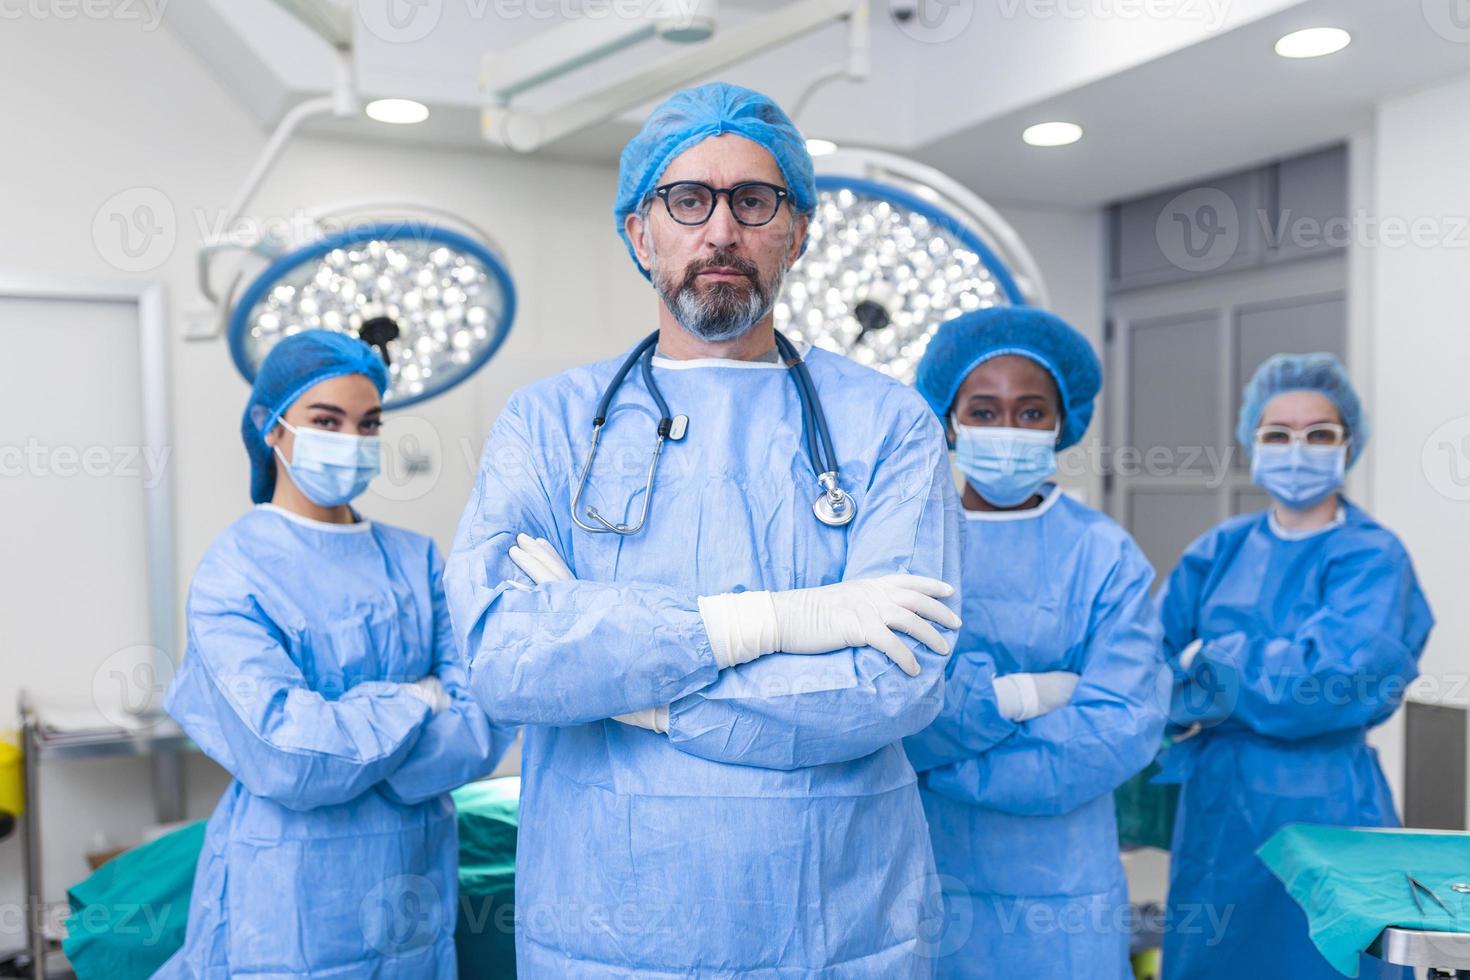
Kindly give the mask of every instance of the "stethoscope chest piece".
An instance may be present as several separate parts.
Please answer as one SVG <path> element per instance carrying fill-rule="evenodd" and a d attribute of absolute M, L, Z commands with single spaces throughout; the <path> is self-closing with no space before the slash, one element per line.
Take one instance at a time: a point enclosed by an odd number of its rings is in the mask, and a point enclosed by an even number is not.
<path fill-rule="evenodd" d="M 856 515 L 856 505 L 851 495 L 836 485 L 836 473 L 825 473 L 818 477 L 824 491 L 814 502 L 813 511 L 817 519 L 826 526 L 839 527 L 850 523 Z"/>
<path fill-rule="evenodd" d="M 843 526 L 851 522 L 855 516 L 856 509 L 850 495 L 839 489 L 835 495 L 823 494 L 813 503 L 813 511 L 818 520 L 825 525 L 835 527 Z"/>

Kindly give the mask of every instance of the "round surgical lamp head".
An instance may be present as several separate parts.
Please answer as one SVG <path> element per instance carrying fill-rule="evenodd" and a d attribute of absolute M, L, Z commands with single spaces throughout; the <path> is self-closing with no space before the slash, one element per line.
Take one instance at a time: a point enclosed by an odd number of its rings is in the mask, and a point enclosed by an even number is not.
<path fill-rule="evenodd" d="M 900 157 L 877 151 L 842 149 L 816 159 L 818 198 L 807 250 L 792 268 L 774 312 L 777 327 L 793 339 L 840 353 L 910 384 L 930 338 L 943 321 L 973 310 L 995 305 L 1046 305 L 1045 289 L 1034 261 L 1011 227 L 982 200 L 942 173 Z"/>
<path fill-rule="evenodd" d="M 331 235 L 275 259 L 242 293 L 229 318 L 228 337 L 232 360 L 245 379 L 252 383 L 261 361 L 280 339 L 305 329 L 327 329 L 356 336 L 378 349 L 388 367 L 390 382 L 384 397 L 384 408 L 402 408 L 444 392 L 475 372 L 491 358 L 509 332 L 515 311 L 515 290 L 504 264 L 486 245 L 458 231 L 405 220 L 367 225 Z"/>

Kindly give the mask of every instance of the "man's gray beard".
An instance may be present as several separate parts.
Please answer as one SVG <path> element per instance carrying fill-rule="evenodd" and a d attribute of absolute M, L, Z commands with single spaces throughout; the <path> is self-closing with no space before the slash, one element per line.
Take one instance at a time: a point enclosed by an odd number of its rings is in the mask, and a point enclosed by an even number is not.
<path fill-rule="evenodd" d="M 676 320 L 691 334 L 707 342 L 732 341 L 744 335 L 769 312 L 772 305 L 757 288 L 719 281 L 705 291 L 692 287 L 684 288 L 671 298 L 661 285 L 659 292 Z"/>
<path fill-rule="evenodd" d="M 703 291 L 694 283 L 680 289 L 680 284 L 671 281 L 655 263 L 653 274 L 655 289 L 677 322 L 692 335 L 707 342 L 727 342 L 740 338 L 769 314 L 782 287 L 789 265 L 783 261 L 769 282 L 742 287 L 736 283 L 716 282 Z"/>

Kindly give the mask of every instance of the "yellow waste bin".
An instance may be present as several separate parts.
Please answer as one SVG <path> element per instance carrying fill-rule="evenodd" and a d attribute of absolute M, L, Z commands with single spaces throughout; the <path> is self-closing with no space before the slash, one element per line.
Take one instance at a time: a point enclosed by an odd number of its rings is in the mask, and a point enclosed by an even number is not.
<path fill-rule="evenodd" d="M 18 741 L 9 736 L 0 737 L 0 812 L 16 815 L 23 813 L 25 804 L 23 762 L 23 756 Z"/>

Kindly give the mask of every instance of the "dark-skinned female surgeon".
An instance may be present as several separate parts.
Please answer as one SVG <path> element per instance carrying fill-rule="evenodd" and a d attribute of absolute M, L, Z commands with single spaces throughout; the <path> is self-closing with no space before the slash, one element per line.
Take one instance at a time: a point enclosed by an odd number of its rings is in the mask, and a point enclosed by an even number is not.
<path fill-rule="evenodd" d="M 364 519 L 349 505 L 378 471 L 378 428 L 387 371 L 375 350 L 346 335 L 311 329 L 281 340 L 260 366 L 242 421 L 255 506 L 212 543 L 194 575 L 187 610 L 187 650 L 164 706 L 199 747 L 234 777 L 210 818 L 193 888 L 185 945 L 163 967 L 158 977 L 453 978 L 457 895 L 457 830 L 450 790 L 490 772 L 512 736 L 491 724 L 465 688 L 465 668 L 455 648 L 441 584 L 442 560 L 430 538 Z"/>
<path fill-rule="evenodd" d="M 1291 822 L 1378 827 L 1398 825 L 1390 791 L 1365 735 L 1395 711 L 1411 679 L 1434 620 L 1402 543 L 1339 492 L 1347 468 L 1360 457 L 1368 436 L 1363 409 L 1343 366 L 1329 354 L 1277 355 L 1262 364 L 1244 390 L 1236 437 L 1251 455 L 1253 480 L 1274 498 L 1267 511 L 1233 517 L 1190 544 L 1161 594 L 1166 652 L 1175 676 L 1169 719 L 1179 738 L 1166 754 L 1162 779 L 1183 783 L 1172 847 L 1163 972 L 1171 980 L 1223 978 L 1328 978 L 1341 976 L 1311 944 L 1305 915 L 1254 852 L 1282 826 Z M 1407 971 L 1364 956 L 1359 977 L 1408 977 Z"/>
<path fill-rule="evenodd" d="M 918 368 L 917 387 L 946 425 L 965 479 L 962 561 L 963 626 L 947 669 L 944 706 L 934 725 L 904 743 L 917 771 L 947 907 L 945 925 L 932 950 L 940 977 L 1127 978 L 1130 924 L 1111 791 L 1149 764 L 1161 741 L 1168 690 L 1149 563 L 1131 537 L 1109 518 L 1066 495 L 1052 482 L 1057 452 L 1082 438 L 1101 385 L 1101 367 L 1087 339 L 1058 317 L 1032 308 L 990 308 L 960 316 L 939 327 Z"/>

